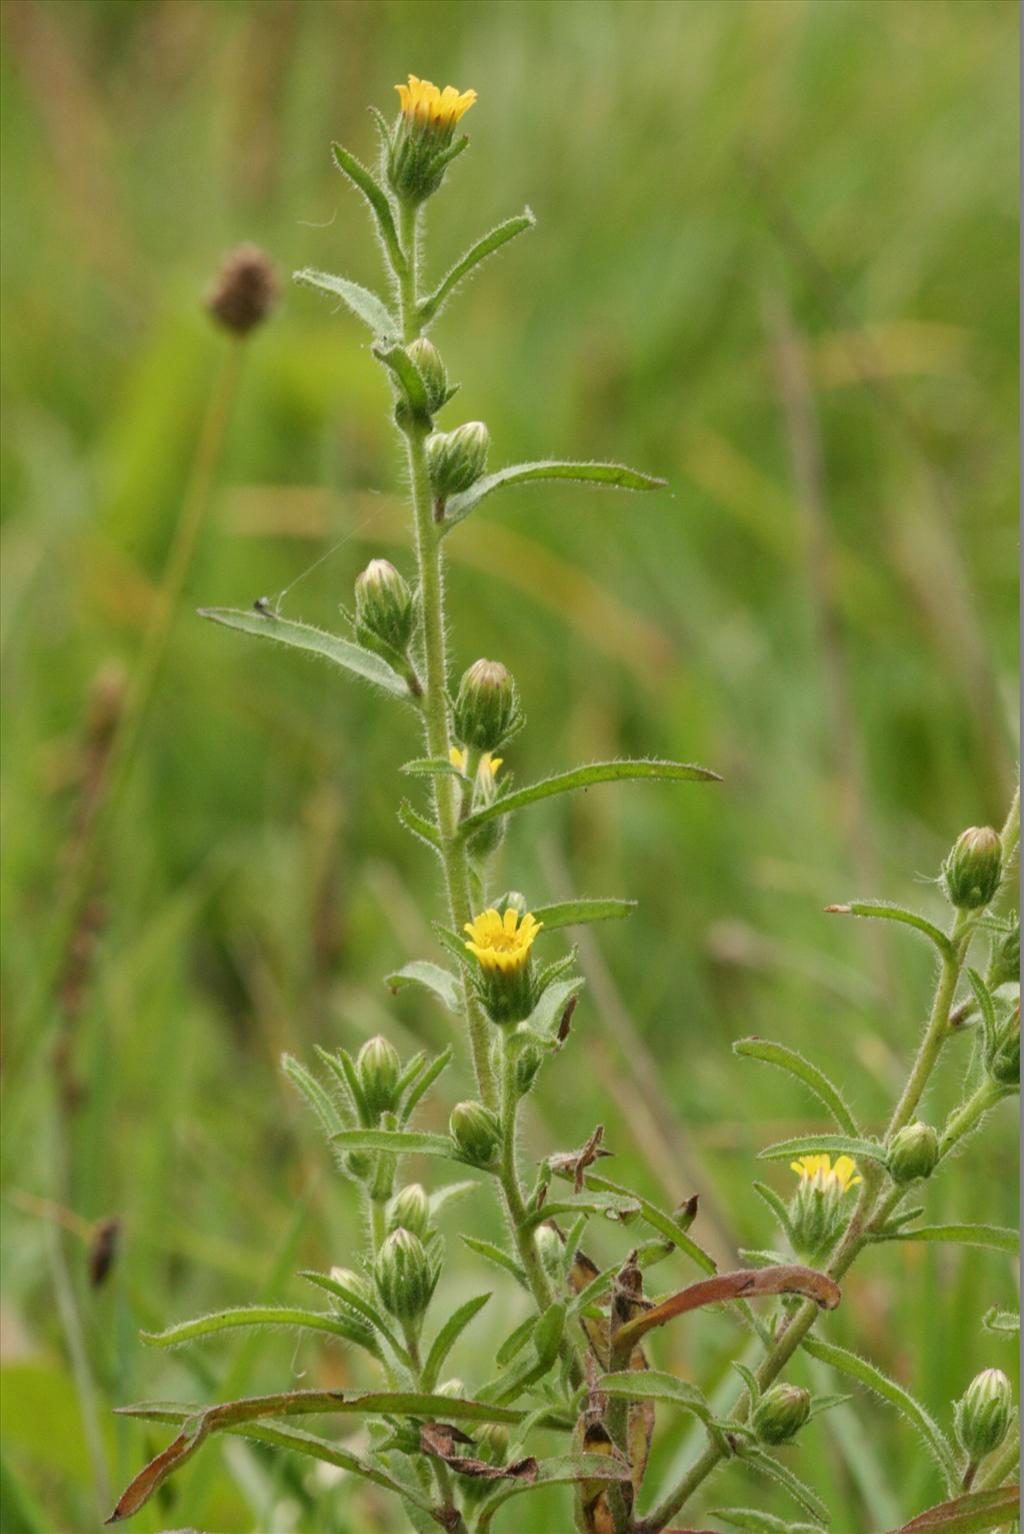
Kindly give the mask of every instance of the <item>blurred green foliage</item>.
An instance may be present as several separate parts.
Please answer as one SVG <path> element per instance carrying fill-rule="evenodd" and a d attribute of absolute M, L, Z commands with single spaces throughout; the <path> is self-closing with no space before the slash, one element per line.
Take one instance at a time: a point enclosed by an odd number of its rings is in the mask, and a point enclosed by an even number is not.
<path fill-rule="evenodd" d="M 638 896 L 640 913 L 602 938 L 571 1048 L 544 1076 L 529 1134 L 538 1151 L 580 1143 L 599 1119 L 618 1158 L 654 1196 L 704 1195 L 699 1229 L 723 1251 L 772 1239 L 749 1185 L 762 1144 L 816 1124 L 816 1108 L 785 1078 L 733 1058 L 730 1041 L 757 1032 L 805 1049 L 841 1080 L 869 1127 L 879 1128 L 921 1024 L 932 970 L 924 944 L 823 916 L 826 902 L 866 894 L 914 903 L 941 920 L 938 864 L 962 825 L 1002 820 L 1011 780 L 1015 650 L 1016 8 L 1000 1 L 566 0 L 558 4 L 440 0 L 9 0 L 4 13 L 4 868 L 7 1046 L 3 1299 L 6 1514 L 11 1528 L 89 1530 L 162 1433 L 111 1417 L 117 1402 L 349 1379 L 346 1355 L 260 1336 L 165 1357 L 144 1352 L 136 1331 L 224 1303 L 298 1294 L 295 1268 L 349 1259 L 356 1208 L 277 1071 L 278 1056 L 387 1029 L 402 1046 L 443 1044 L 447 1025 L 414 998 L 389 999 L 379 977 L 431 948 L 437 872 L 395 821 L 399 763 L 418 751 L 411 721 L 324 667 L 201 624 L 192 609 L 289 589 L 284 612 L 329 625 L 369 556 L 408 560 L 386 386 L 354 321 L 298 288 L 250 343 L 221 469 L 155 705 L 101 866 L 93 957 L 82 985 L 28 1038 L 17 1023 L 45 950 L 80 814 L 89 703 L 137 653 L 225 347 L 199 304 L 223 251 L 242 239 L 264 244 L 283 274 L 307 264 L 376 282 L 376 252 L 365 213 L 328 160 L 332 137 L 371 156 L 370 101 L 388 110 L 407 71 L 479 90 L 470 148 L 432 212 L 429 261 L 436 272 L 493 221 L 531 204 L 539 225 L 473 283 L 435 330 L 460 394 L 446 424 L 479 415 L 492 428 L 494 464 L 558 453 L 614 457 L 666 475 L 670 492 L 640 499 L 554 485 L 493 500 L 450 540 L 454 665 L 492 654 L 515 668 L 530 719 L 511 764 L 522 778 L 615 750 L 696 759 L 722 772 L 723 786 L 606 788 L 538 812 L 510 838 L 507 881 L 540 902 L 562 891 Z M 982 1312 L 1013 1301 L 1004 1257 L 902 1245 L 864 1260 L 830 1329 L 921 1392 L 940 1421 L 977 1367 L 1009 1366 L 1010 1344 L 982 1333 Z M 397 1526 L 379 1498 L 230 1444 L 210 1448 L 137 1526 L 363 1532 Z M 814 1426 L 797 1462 L 835 1510 L 835 1534 L 859 1534 L 921 1510 L 938 1486 L 908 1428 L 865 1398 Z M 1010 1221 L 1016 1206 L 1013 1119 L 1008 1107 L 927 1192 L 928 1217 Z M 660 1343 L 665 1366 L 726 1387 L 737 1333 L 715 1317 Z M 85 1283 L 88 1221 L 120 1217 L 123 1250 L 103 1287 Z M 493 1280 L 456 1238 L 479 1204 L 451 1212 L 448 1299 Z M 786 1511 L 776 1489 L 731 1470 L 705 1501 Z M 970 1044 L 954 1047 L 928 1114 L 953 1101 Z M 685 1423 L 666 1422 L 658 1444 L 662 1469 L 688 1449 Z M 428 1114 L 439 1124 L 468 1085 L 464 1058 Z M 537 1502 L 530 1534 L 564 1528 L 554 1505 Z M 472 1337 L 455 1365 L 475 1379 Z M 509 1327 L 520 1302 L 499 1291 Z"/>

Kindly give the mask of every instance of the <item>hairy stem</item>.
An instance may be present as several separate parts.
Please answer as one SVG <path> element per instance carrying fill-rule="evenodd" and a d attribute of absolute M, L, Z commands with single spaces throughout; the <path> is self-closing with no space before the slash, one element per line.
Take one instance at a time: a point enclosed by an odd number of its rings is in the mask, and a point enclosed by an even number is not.
<path fill-rule="evenodd" d="M 423 707 L 428 755 L 447 761 L 451 745 L 447 699 L 447 667 L 442 552 L 438 528 L 435 524 L 425 445 L 428 432 L 424 425 L 413 420 L 404 428 L 422 612 L 425 667 Z M 459 933 L 471 917 L 469 866 L 465 846 L 459 837 L 455 781 L 448 774 L 438 774 L 434 781 L 435 804 L 449 912 L 453 929 Z M 418 335 L 417 302 L 417 275 L 419 263 L 418 211 L 405 204 L 401 210 L 400 233 L 405 259 L 405 269 L 396 271 L 403 341 L 407 344 Z M 489 1026 L 467 977 L 463 976 L 463 997 L 477 1083 L 483 1101 L 492 1108 L 497 1108 L 496 1086 L 489 1058 Z"/>

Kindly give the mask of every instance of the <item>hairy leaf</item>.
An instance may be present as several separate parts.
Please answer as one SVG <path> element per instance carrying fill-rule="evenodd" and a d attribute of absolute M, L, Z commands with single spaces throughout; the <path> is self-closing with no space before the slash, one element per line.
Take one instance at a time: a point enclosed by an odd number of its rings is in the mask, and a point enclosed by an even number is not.
<path fill-rule="evenodd" d="M 223 608 L 199 609 L 199 615 L 230 628 L 320 655 L 353 674 L 395 696 L 411 698 L 408 683 L 380 657 L 356 644 L 307 624 L 285 619 L 266 611 Z"/>
<path fill-rule="evenodd" d="M 492 229 L 472 246 L 455 264 L 443 278 L 436 289 L 419 304 L 418 314 L 421 326 L 426 327 L 441 310 L 463 279 L 482 262 L 518 235 L 534 225 L 535 219 L 530 209 L 526 208 L 522 214 L 508 219 Z"/>
<path fill-rule="evenodd" d="M 356 283 L 342 277 L 307 268 L 294 273 L 293 280 L 302 285 L 317 289 L 341 300 L 355 316 L 361 320 L 378 336 L 397 334 L 399 326 L 395 318 L 376 294 Z"/>
<path fill-rule="evenodd" d="M 529 1211 L 522 1225 L 522 1229 L 529 1229 L 549 1219 L 562 1215 L 571 1216 L 580 1211 L 612 1217 L 639 1213 L 639 1201 L 633 1196 L 599 1192 L 585 1192 L 580 1194 L 569 1194 L 546 1202 L 539 1208 Z"/>
<path fill-rule="evenodd" d="M 793 1472 L 772 1455 L 759 1447 L 748 1447 L 741 1453 L 744 1463 L 752 1464 L 764 1474 L 784 1487 L 799 1505 L 822 1525 L 826 1525 L 828 1521 L 828 1511 L 814 1492 Z"/>
<path fill-rule="evenodd" d="M 645 1198 L 597 1173 L 587 1173 L 586 1180 L 588 1186 L 620 1194 L 635 1199 L 645 1222 L 683 1252 L 699 1267 L 708 1274 L 714 1274 L 718 1268 L 715 1261 L 688 1233 L 684 1227 Z"/>
<path fill-rule="evenodd" d="M 491 1293 L 485 1293 L 471 1299 L 458 1308 L 447 1320 L 439 1331 L 430 1349 L 422 1374 L 423 1389 L 433 1390 L 446 1358 L 462 1333 L 491 1297 Z"/>
<path fill-rule="evenodd" d="M 1019 1520 L 1020 1488 L 1017 1484 L 970 1493 L 934 1507 L 903 1525 L 891 1534 L 983 1534 Z"/>
<path fill-rule="evenodd" d="M 601 487 L 643 491 L 662 489 L 667 484 L 664 480 L 621 465 L 611 463 L 546 460 L 510 466 L 482 477 L 468 489 L 450 498 L 446 505 L 445 524 L 446 531 L 470 514 L 486 496 L 499 489 L 518 484 L 557 479 L 591 483 Z"/>
<path fill-rule="evenodd" d="M 395 993 L 409 987 L 424 989 L 440 1000 L 447 1009 L 457 1014 L 460 1012 L 459 988 L 457 979 L 450 972 L 431 962 L 416 960 L 405 965 L 398 971 L 386 976 L 386 984 Z"/>
<path fill-rule="evenodd" d="M 581 1453 L 567 1455 L 541 1461 L 537 1464 L 537 1475 L 532 1483 L 515 1483 L 503 1487 L 489 1496 L 480 1508 L 475 1526 L 477 1534 L 488 1534 L 495 1514 L 511 1498 L 540 1487 L 558 1484 L 574 1484 L 584 1482 L 624 1482 L 629 1480 L 629 1468 L 624 1462 L 607 1455 Z"/>
<path fill-rule="evenodd" d="M 695 1386 L 668 1373 L 654 1370 L 617 1371 L 603 1376 L 598 1381 L 598 1389 L 609 1396 L 633 1400 L 647 1400 L 674 1405 L 693 1413 L 706 1422 L 712 1416 L 711 1409 L 703 1393 Z"/>
<path fill-rule="evenodd" d="M 922 1226 L 912 1230 L 902 1230 L 874 1238 L 888 1242 L 945 1242 L 987 1248 L 1016 1256 L 1019 1250 L 1019 1234 L 1011 1228 L 986 1225 L 958 1224 Z"/>
<path fill-rule="evenodd" d="M 697 765 L 655 760 L 618 760 L 589 764 L 548 778 L 509 793 L 469 816 L 462 822 L 461 831 L 466 835 L 492 819 L 503 817 L 540 800 L 606 782 L 629 780 L 694 781 L 721 781 L 718 774 Z"/>
<path fill-rule="evenodd" d="M 331 1137 L 334 1143 L 345 1151 L 358 1150 L 385 1151 L 398 1155 L 405 1154 L 421 1154 L 442 1156 L 458 1160 L 452 1140 L 447 1136 L 417 1131 L 373 1129 L 351 1129 L 337 1132 Z"/>
<path fill-rule="evenodd" d="M 733 1271 L 699 1281 L 636 1317 L 619 1329 L 616 1338 L 616 1351 L 621 1352 L 636 1345 L 647 1332 L 682 1314 L 707 1305 L 724 1301 L 748 1299 L 761 1295 L 798 1294 L 814 1300 L 822 1308 L 833 1309 L 840 1303 L 840 1290 L 830 1277 L 800 1265 L 781 1265 L 771 1268 Z"/>
<path fill-rule="evenodd" d="M 396 231 L 390 203 L 386 194 L 370 171 L 353 155 L 337 142 L 332 147 L 333 156 L 339 168 L 365 197 L 373 213 L 392 265 L 397 272 L 403 270 L 406 264 Z"/>
<path fill-rule="evenodd" d="M 910 926 L 923 934 L 934 944 L 944 958 L 951 958 L 953 951 L 951 941 L 940 929 L 920 915 L 907 909 L 884 902 L 852 902 L 854 903 L 832 905 L 825 908 L 827 913 L 890 920 Z"/>
<path fill-rule="evenodd" d="M 839 1090 L 819 1068 L 793 1048 L 767 1040 L 753 1037 L 736 1041 L 732 1047 L 737 1055 L 777 1066 L 793 1075 L 812 1091 L 826 1107 L 844 1132 L 859 1137 L 859 1129 Z"/>
<path fill-rule="evenodd" d="M 172 1326 L 158 1333 L 141 1332 L 141 1336 L 147 1344 L 158 1347 L 173 1347 L 227 1330 L 249 1327 L 275 1326 L 323 1331 L 366 1346 L 373 1340 L 365 1337 L 362 1328 L 357 1328 L 340 1316 L 288 1307 L 268 1306 L 248 1306 L 222 1310 Z"/>
<path fill-rule="evenodd" d="M 847 1154 L 855 1160 L 870 1160 L 885 1164 L 887 1154 L 885 1146 L 878 1142 L 852 1136 L 825 1134 L 799 1136 L 773 1144 L 759 1153 L 759 1159 L 780 1160 L 811 1154 L 826 1153 L 833 1155 Z"/>
<path fill-rule="evenodd" d="M 548 932 L 568 926 L 625 918 L 636 909 L 638 902 L 634 900 L 609 898 L 599 899 L 584 898 L 536 908 L 532 913 Z"/>

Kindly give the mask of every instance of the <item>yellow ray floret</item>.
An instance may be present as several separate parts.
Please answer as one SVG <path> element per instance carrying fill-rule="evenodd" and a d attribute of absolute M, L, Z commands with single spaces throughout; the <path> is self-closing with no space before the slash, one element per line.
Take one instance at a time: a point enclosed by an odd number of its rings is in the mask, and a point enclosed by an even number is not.
<path fill-rule="evenodd" d="M 410 74 L 406 85 L 396 85 L 395 89 L 399 93 L 402 113 L 409 123 L 422 127 L 450 132 L 478 98 L 474 89 L 460 93 L 450 84 L 440 91 L 433 83 Z"/>
<path fill-rule="evenodd" d="M 849 1155 L 840 1155 L 833 1166 L 829 1154 L 806 1155 L 791 1163 L 791 1169 L 799 1174 L 802 1180 L 815 1182 L 822 1188 L 833 1182 L 839 1185 L 840 1192 L 844 1193 L 851 1187 L 861 1183 L 862 1179 L 856 1171 L 856 1163 Z"/>
<path fill-rule="evenodd" d="M 503 762 L 502 758 L 493 756 L 488 752 L 484 752 L 480 758 L 479 770 L 489 771 L 492 777 L 496 775 Z M 449 753 L 449 759 L 452 765 L 461 771 L 465 771 L 466 763 L 465 753 L 456 746 L 451 746 Z"/>
<path fill-rule="evenodd" d="M 491 907 L 464 925 L 464 931 L 470 936 L 465 946 L 478 960 L 484 969 L 506 973 L 516 972 L 527 964 L 533 942 L 542 925 L 529 913 L 521 914 L 511 907 L 502 915 Z"/>

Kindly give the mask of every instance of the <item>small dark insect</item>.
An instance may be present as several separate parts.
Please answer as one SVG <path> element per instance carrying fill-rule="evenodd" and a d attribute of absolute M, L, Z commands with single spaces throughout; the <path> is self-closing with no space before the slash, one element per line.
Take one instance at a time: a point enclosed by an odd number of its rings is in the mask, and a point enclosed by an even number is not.
<path fill-rule="evenodd" d="M 277 616 L 277 610 L 271 599 L 265 595 L 256 599 L 253 603 L 254 609 L 262 615 L 267 616 Z"/>

